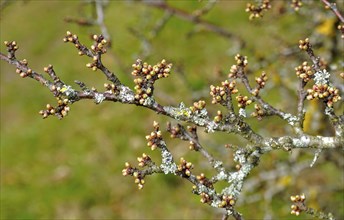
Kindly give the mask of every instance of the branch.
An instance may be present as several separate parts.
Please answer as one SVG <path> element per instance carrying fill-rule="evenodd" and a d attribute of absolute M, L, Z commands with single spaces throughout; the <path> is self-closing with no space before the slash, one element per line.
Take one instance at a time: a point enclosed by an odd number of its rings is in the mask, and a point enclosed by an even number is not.
<path fill-rule="evenodd" d="M 305 203 L 306 196 L 303 193 L 302 195 L 298 195 L 292 196 L 290 198 L 293 203 L 293 204 L 291 207 L 291 214 L 293 214 L 297 216 L 302 212 L 304 212 L 314 217 L 321 219 L 331 220 L 335 220 L 335 219 L 332 213 L 325 213 L 314 209 L 307 206 Z"/>
<path fill-rule="evenodd" d="M 327 69 L 322 69 L 320 63 L 320 58 L 315 56 L 312 45 L 307 37 L 305 40 L 299 40 L 299 47 L 301 50 L 306 51 L 312 62 L 313 63 L 312 68 L 316 73 L 308 75 L 306 79 L 313 79 L 315 83 L 312 88 L 307 90 L 307 100 L 317 99 L 321 99 L 325 105 L 326 109 L 325 110 L 325 114 L 329 116 L 330 120 L 334 127 L 336 132 L 336 135 L 340 136 L 344 136 L 344 118 L 337 116 L 334 111 L 333 104 L 341 100 L 340 94 L 338 89 L 334 87 L 330 82 L 330 73 L 325 70 Z"/>
<path fill-rule="evenodd" d="M 195 12 L 197 13 L 191 14 L 181 9 L 175 8 L 169 5 L 164 1 L 153 1 L 141 0 L 141 2 L 149 6 L 164 10 L 165 11 L 176 16 L 188 21 L 202 26 L 206 29 L 210 31 L 218 34 L 222 36 L 230 39 L 234 39 L 238 42 L 239 42 L 242 47 L 244 44 L 240 37 L 235 34 L 228 31 L 207 21 L 206 21 L 199 17 L 204 13 L 207 12 L 208 9 L 203 12 L 201 9 L 201 13 Z"/>
<path fill-rule="evenodd" d="M 104 22 L 104 1 L 99 0 L 95 0 L 95 4 L 97 16 L 97 20 L 96 21 L 99 26 L 101 30 L 101 32 L 105 39 L 111 39 L 111 38 L 108 31 L 106 26 Z"/>
<path fill-rule="evenodd" d="M 331 3 L 327 0 L 322 0 L 322 1 L 326 6 L 326 7 L 330 8 L 342 23 L 344 23 L 344 18 L 339 11 L 337 7 L 336 3 Z"/>
<path fill-rule="evenodd" d="M 320 68 L 319 59 L 315 56 L 308 39 L 299 42 L 299 47 L 307 52 L 313 63 L 312 69 L 305 62 L 295 69 L 300 80 L 299 89 L 299 98 L 297 106 L 297 116 L 278 110 L 266 102 L 259 95 L 268 79 L 265 72 L 255 79 L 257 85 L 254 89 L 250 84 L 244 69 L 248 66 L 247 56 L 235 55 L 236 64 L 231 67 L 228 78 L 218 86 L 210 85 L 210 94 L 212 98 L 212 104 L 219 104 L 225 107 L 228 112 L 217 111 L 216 117 L 211 117 L 206 107 L 206 102 L 202 100 L 197 101 L 187 108 L 183 102 L 176 106 L 166 106 L 156 101 L 154 95 L 156 81 L 167 77 L 171 74 L 172 64 L 163 59 L 155 65 L 151 65 L 139 59 L 132 65 L 135 86 L 133 90 L 121 83 L 118 77 L 104 66 L 101 57 L 107 52 L 106 48 L 107 42 L 102 35 L 91 36 L 94 42 L 90 49 L 81 43 L 77 36 L 68 31 L 63 41 L 73 43 L 81 55 L 86 55 L 93 60 L 85 66 L 95 71 L 100 70 L 109 82 L 104 84 L 105 92 L 98 92 L 95 88 L 90 89 L 83 82 L 75 81 L 81 90 L 76 90 L 71 86 L 61 81 L 55 72 L 51 64 L 43 69 L 52 80 L 46 79 L 43 75 L 31 69 L 25 59 L 20 61 L 16 58 L 15 53 L 18 47 L 16 42 L 5 42 L 8 51 L 7 55 L 0 53 L 0 58 L 17 68 L 16 72 L 23 78 L 28 77 L 36 80 L 49 89 L 58 100 L 56 108 L 49 104 L 39 113 L 45 118 L 51 115 L 55 115 L 60 119 L 66 116 L 70 109 L 70 105 L 83 99 L 93 99 L 97 105 L 104 101 L 119 102 L 125 104 L 132 104 L 150 109 L 157 113 L 162 114 L 182 122 L 188 122 L 194 125 L 185 129 L 180 123 L 173 127 L 169 123 L 167 130 L 173 138 L 178 138 L 189 142 L 189 149 L 200 153 L 209 163 L 217 174 L 208 177 L 202 173 L 197 175 L 192 172 L 194 165 L 181 157 L 177 165 L 163 138 L 159 124 L 155 121 L 153 125 L 154 130 L 146 137 L 148 146 L 153 150 L 158 149 L 161 154 L 162 161 L 159 165 L 151 159 L 149 155 L 144 153 L 138 160 L 139 169 L 126 162 L 122 174 L 134 177 L 139 189 L 142 189 L 145 183 L 144 177 L 157 173 L 164 174 L 173 174 L 185 179 L 193 184 L 193 193 L 201 196 L 201 202 L 225 211 L 224 219 L 230 215 L 237 219 L 242 219 L 241 215 L 234 208 L 242 190 L 246 179 L 253 169 L 258 166 L 262 155 L 274 150 L 284 150 L 289 151 L 300 148 L 307 149 L 311 148 L 326 149 L 344 148 L 343 119 L 335 115 L 332 104 L 340 100 L 337 90 L 330 85 L 328 73 Z M 229 170 L 199 142 L 196 126 L 205 128 L 206 132 L 220 131 L 239 135 L 248 141 L 245 147 L 229 146 L 234 151 L 235 171 Z M 304 134 L 302 130 L 302 123 L 304 119 L 304 103 L 305 99 L 321 98 L 327 106 L 327 112 L 336 130 L 336 135 L 332 137 L 314 136 Z M 276 115 L 288 122 L 295 129 L 297 136 L 264 137 L 255 132 L 245 121 L 246 109 L 252 102 L 256 102 L 263 107 L 255 106 L 257 117 Z M 241 95 L 236 86 L 236 78 L 240 79 L 251 97 Z M 304 88 L 307 82 L 311 79 L 315 81 L 315 86 L 312 91 L 308 90 L 306 95 Z M 224 181 L 228 184 L 220 191 L 213 186 L 220 181 Z M 236 113 L 234 106 L 234 101 L 239 109 Z M 316 72 L 313 77 L 311 69 Z M 235 94 L 235 100 L 231 96 Z"/>

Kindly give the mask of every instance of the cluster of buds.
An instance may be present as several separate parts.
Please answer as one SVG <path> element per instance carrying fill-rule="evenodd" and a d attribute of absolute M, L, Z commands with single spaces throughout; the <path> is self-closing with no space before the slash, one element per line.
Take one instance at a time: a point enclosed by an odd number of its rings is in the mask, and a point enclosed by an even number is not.
<path fill-rule="evenodd" d="M 191 175 L 191 171 L 189 171 L 193 168 L 193 164 L 191 162 L 187 162 L 184 158 L 180 158 L 180 163 L 177 167 L 178 171 L 182 174 L 183 177 L 189 177 Z"/>
<path fill-rule="evenodd" d="M 162 140 L 162 134 L 159 128 L 159 124 L 155 121 L 153 123 L 154 131 L 153 131 L 148 135 L 146 137 L 147 142 L 147 146 L 151 148 L 151 150 L 155 150 L 160 144 Z"/>
<path fill-rule="evenodd" d="M 100 60 L 100 55 L 106 53 L 106 46 L 107 42 L 102 35 L 93 35 L 92 38 L 94 40 L 94 44 L 91 47 L 92 55 L 93 53 L 92 60 L 94 62 L 90 63 L 88 63 L 87 62 L 86 67 L 90 68 L 94 71 L 96 71 L 99 67 L 101 65 Z M 83 50 L 79 50 L 79 55 L 83 55 L 84 54 Z M 76 46 L 77 48 L 79 44 L 75 44 Z"/>
<path fill-rule="evenodd" d="M 100 59 L 101 54 L 107 53 L 106 52 L 106 46 L 108 42 L 107 41 L 102 35 L 93 35 L 92 38 L 94 42 L 90 50 L 80 43 L 77 35 L 73 34 L 69 31 L 68 32 L 67 30 L 66 35 L 63 39 L 64 42 L 72 42 L 79 51 L 78 53 L 80 56 L 86 54 L 90 57 L 92 57 L 93 61 L 92 63 L 88 63 L 87 62 L 86 67 L 91 68 L 94 72 L 98 69 L 101 64 Z"/>
<path fill-rule="evenodd" d="M 122 171 L 122 175 L 124 176 L 133 175 L 133 174 L 135 170 L 130 164 L 131 163 L 126 162 L 125 165 L 125 167 Z"/>
<path fill-rule="evenodd" d="M 229 78 L 236 78 L 238 77 L 238 73 L 239 67 L 244 68 L 248 65 L 248 61 L 247 56 L 243 56 L 239 54 L 238 53 L 235 57 L 236 63 L 236 65 L 232 65 L 230 69 L 230 73 L 228 75 Z"/>
<path fill-rule="evenodd" d="M 197 126 L 193 125 L 191 126 L 187 126 L 187 129 L 193 136 L 197 138 Z"/>
<path fill-rule="evenodd" d="M 147 64 L 146 62 L 144 63 L 139 59 L 138 59 L 135 64 L 132 65 L 133 69 L 134 69 L 131 74 L 139 78 L 134 79 L 135 87 L 134 87 L 136 92 L 135 99 L 139 101 L 140 104 L 143 104 L 146 98 L 152 96 L 154 88 L 153 85 L 155 81 L 161 78 L 165 78 L 169 76 L 172 67 L 172 63 L 168 64 L 164 59 L 159 63 L 153 66 Z"/>
<path fill-rule="evenodd" d="M 304 39 L 306 40 L 299 40 L 299 47 L 301 50 L 305 50 L 305 51 L 309 49 L 310 47 L 311 49 L 311 45 L 309 39 L 309 38 Z"/>
<path fill-rule="evenodd" d="M 67 30 L 66 35 L 63 39 L 64 42 L 70 42 L 76 45 L 78 41 L 78 36 L 74 34 L 72 34 L 69 30 L 68 32 Z M 78 47 L 77 45 L 76 47 Z"/>
<path fill-rule="evenodd" d="M 198 139 L 197 134 L 197 127 L 193 125 L 194 126 L 187 126 L 187 132 L 180 124 L 176 124 L 178 125 L 172 127 L 170 122 L 167 125 L 167 131 L 171 133 L 170 137 L 173 138 L 179 138 L 182 140 L 190 141 L 189 142 L 189 149 L 197 151 L 199 148 L 199 147 L 195 141 L 196 140 Z"/>
<path fill-rule="evenodd" d="M 305 204 L 304 203 L 304 202 L 306 198 L 304 194 L 300 195 L 292 196 L 290 197 L 291 201 L 295 204 L 291 205 L 291 214 L 293 214 L 297 216 L 303 211 L 305 211 L 307 208 Z"/>
<path fill-rule="evenodd" d="M 62 118 L 66 116 L 67 116 L 68 112 L 70 111 L 70 107 L 68 106 L 69 100 L 66 98 L 62 100 L 63 99 L 58 98 L 58 105 L 55 109 L 56 113 Z"/>
<path fill-rule="evenodd" d="M 32 69 L 28 68 L 28 63 L 26 59 L 22 59 L 24 60 L 19 61 L 21 65 L 23 65 L 27 67 L 27 70 L 26 71 L 22 71 L 22 70 L 18 68 L 16 69 L 16 73 L 19 74 L 20 77 L 24 78 L 30 75 L 31 73 L 32 75 Z"/>
<path fill-rule="evenodd" d="M 240 108 L 244 108 L 250 104 L 252 103 L 252 99 L 251 101 L 247 96 L 238 95 L 237 97 L 236 95 L 236 99 L 238 103 L 238 107 Z"/>
<path fill-rule="evenodd" d="M 268 78 L 265 72 L 263 71 L 260 77 L 256 77 L 255 80 L 257 84 L 257 87 L 252 91 L 252 95 L 256 96 L 258 95 L 260 90 L 263 88 L 264 88 L 265 85 L 267 80 L 268 80 Z"/>
<path fill-rule="evenodd" d="M 302 6 L 303 5 L 301 0 L 292 0 L 291 5 L 291 6 L 295 11 L 299 11 L 299 10 Z"/>
<path fill-rule="evenodd" d="M 213 199 L 209 196 L 210 195 L 204 192 L 203 191 L 200 195 L 201 197 L 200 201 L 201 203 L 205 203 L 210 204 L 211 203 Z"/>
<path fill-rule="evenodd" d="M 125 167 L 122 171 L 122 175 L 125 176 L 131 175 L 132 176 L 136 179 L 135 180 L 134 182 L 138 185 L 138 189 L 142 189 L 144 185 L 145 182 L 144 177 L 138 170 L 134 168 L 127 162 L 125 163 Z"/>
<path fill-rule="evenodd" d="M 339 24 L 337 27 L 338 30 L 341 31 L 341 38 L 344 39 L 344 24 Z"/>
<path fill-rule="evenodd" d="M 54 107 L 49 104 L 46 105 L 46 110 L 41 110 L 40 109 L 39 114 L 43 116 L 43 119 L 47 118 L 50 114 L 51 115 L 55 114 L 56 111 Z"/>
<path fill-rule="evenodd" d="M 251 20 L 255 18 L 259 18 L 263 16 L 263 11 L 265 11 L 271 8 L 270 0 L 263 0 L 261 4 L 258 6 L 255 5 L 250 3 L 247 4 L 245 12 L 251 13 L 249 17 L 250 21 Z"/>
<path fill-rule="evenodd" d="M 217 205 L 221 208 L 224 208 L 231 207 L 235 204 L 235 200 L 233 196 L 231 195 L 224 195 L 223 194 L 222 199 L 219 205 Z"/>
<path fill-rule="evenodd" d="M 219 110 L 218 109 L 217 114 L 214 118 L 214 122 L 218 123 L 223 119 L 223 115 L 221 111 Z"/>
<path fill-rule="evenodd" d="M 307 82 L 311 79 L 313 74 L 314 74 L 312 70 L 311 65 L 310 67 L 306 61 L 302 63 L 303 64 L 297 67 L 295 67 L 296 75 L 300 78 L 305 82 Z"/>
<path fill-rule="evenodd" d="M 199 182 L 201 184 L 210 188 L 213 188 L 213 185 L 207 177 L 206 178 L 204 173 L 200 173 L 202 174 L 196 176 L 196 178 Z"/>
<path fill-rule="evenodd" d="M 135 182 L 138 186 L 138 189 L 142 189 L 144 185 L 145 181 L 142 175 L 140 175 L 142 174 L 138 172 L 134 172 L 133 175 L 133 176 L 135 179 L 134 183 Z"/>
<path fill-rule="evenodd" d="M 4 41 L 5 46 L 7 47 L 7 51 L 9 52 L 11 51 L 15 51 L 19 49 L 18 45 L 17 45 L 16 41 Z"/>
<path fill-rule="evenodd" d="M 256 117 L 257 117 L 258 121 L 259 119 L 260 121 L 265 114 L 264 110 L 262 109 L 260 105 L 256 104 L 255 103 L 254 109 L 255 107 L 255 112 L 253 112 L 252 111 L 251 116 Z"/>
<path fill-rule="evenodd" d="M 91 47 L 91 49 L 94 53 L 98 54 L 102 54 L 106 53 L 106 48 L 107 40 L 101 35 L 93 35 L 92 38 L 94 41 L 94 43 Z M 74 44 L 76 48 L 80 50 L 79 54 L 79 55 L 83 55 L 85 53 L 79 49 L 81 49 L 81 45 L 76 34 L 72 34 L 69 30 L 68 32 L 67 30 L 66 35 L 63 39 L 64 42 L 70 42 Z"/>
<path fill-rule="evenodd" d="M 341 100 L 341 98 L 339 94 L 339 90 L 337 88 L 331 87 L 326 84 L 321 84 L 319 85 L 313 85 L 312 89 L 308 89 L 307 92 L 308 93 L 307 98 L 309 100 L 311 100 L 315 98 L 318 99 L 326 99 L 326 103 L 328 107 L 333 107 L 333 103 L 335 103 L 340 100 Z"/>
<path fill-rule="evenodd" d="M 194 105 L 190 107 L 190 109 L 192 112 L 196 112 L 201 110 L 205 108 L 206 104 L 204 100 L 199 100 L 198 102 L 194 102 L 193 104 Z"/>
<path fill-rule="evenodd" d="M 216 86 L 216 87 L 212 85 L 210 87 L 210 94 L 212 97 L 212 104 L 216 104 L 219 103 L 225 105 L 227 104 L 227 97 L 231 95 L 231 94 L 235 94 L 239 91 L 235 88 L 237 82 L 233 81 L 230 82 L 227 80 L 221 83 L 223 85 L 219 86 Z"/>
<path fill-rule="evenodd" d="M 105 39 L 103 35 L 93 35 L 92 38 L 94 40 L 94 44 L 91 46 L 91 50 L 96 53 L 99 54 L 97 53 L 103 54 L 107 52 L 106 47 L 107 43 L 108 43 L 106 39 Z"/>
<path fill-rule="evenodd" d="M 74 44 L 77 49 L 79 50 L 78 54 L 81 56 L 85 54 L 85 51 L 82 50 L 82 46 L 83 47 L 80 43 L 78 39 L 78 36 L 76 34 L 72 34 L 69 30 L 68 32 L 67 30 L 66 35 L 63 39 L 63 40 L 65 43 L 69 42 Z"/>
<path fill-rule="evenodd" d="M 8 58 L 12 59 L 15 58 L 15 51 L 19 49 L 18 45 L 17 45 L 16 41 L 4 41 L 5 46 L 7 47 L 7 51 L 9 52 L 8 57 Z"/>
<path fill-rule="evenodd" d="M 243 56 L 239 54 L 238 53 L 235 57 L 235 59 L 237 63 L 238 66 L 241 66 L 246 67 L 248 63 L 247 56 Z"/>
<path fill-rule="evenodd" d="M 177 125 L 172 127 L 170 122 L 169 124 L 168 122 L 167 127 L 167 131 L 171 133 L 170 137 L 173 138 L 178 138 L 182 136 L 181 127 L 181 125 L 177 124 Z"/>
<path fill-rule="evenodd" d="M 43 68 L 44 72 L 48 73 L 48 74 L 52 73 L 50 72 L 53 71 L 53 65 L 49 64 L 48 66 Z"/>
<path fill-rule="evenodd" d="M 43 119 L 47 118 L 48 116 L 56 114 L 59 118 L 63 118 L 63 117 L 67 116 L 68 112 L 70 111 L 70 107 L 68 106 L 69 100 L 67 99 L 62 99 L 64 100 L 58 99 L 58 106 L 56 107 L 51 106 L 53 105 L 47 104 L 45 110 L 41 110 L 40 109 L 39 114 L 43 116 Z"/>
<path fill-rule="evenodd" d="M 117 94 L 119 92 L 116 87 L 117 86 L 112 83 L 111 84 L 105 83 L 104 83 L 104 88 L 111 94 Z"/>
<path fill-rule="evenodd" d="M 191 150 L 195 150 L 197 147 L 196 143 L 192 141 L 190 141 L 189 144 L 189 149 Z"/>
<path fill-rule="evenodd" d="M 144 153 L 143 152 L 142 157 L 138 157 L 137 159 L 139 163 L 138 164 L 139 167 L 143 167 L 152 162 L 151 158 L 146 154 Z"/>
<path fill-rule="evenodd" d="M 98 60 L 98 56 L 93 56 L 92 60 L 94 61 L 91 63 L 87 63 L 86 66 L 88 68 L 93 69 L 91 70 L 96 71 L 98 69 L 97 66 Z"/>

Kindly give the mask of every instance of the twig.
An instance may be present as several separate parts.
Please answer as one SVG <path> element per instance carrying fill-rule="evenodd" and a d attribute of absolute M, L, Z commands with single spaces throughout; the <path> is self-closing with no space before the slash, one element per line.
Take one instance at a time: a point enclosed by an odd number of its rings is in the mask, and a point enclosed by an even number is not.
<path fill-rule="evenodd" d="M 305 115 L 304 104 L 307 94 L 307 93 L 304 89 L 306 82 L 303 81 L 303 79 L 300 79 L 299 82 L 298 94 L 298 98 L 297 113 L 298 123 L 295 123 L 295 129 L 296 134 L 301 135 L 303 134 L 303 123 Z"/>
<path fill-rule="evenodd" d="M 316 89 L 323 89 L 324 91 L 328 91 L 332 95 L 323 97 L 323 102 L 325 106 L 325 114 L 329 116 L 330 120 L 333 125 L 338 136 L 343 136 L 344 132 L 344 118 L 337 116 L 334 111 L 333 107 L 333 103 L 338 101 L 342 98 L 338 94 L 338 89 L 332 87 L 330 83 L 330 74 L 326 70 L 321 68 L 320 62 L 320 58 L 315 56 L 312 45 L 307 37 L 305 40 L 299 40 L 299 49 L 306 51 L 313 64 L 312 67 L 315 73 L 313 77 L 315 84 L 312 89 L 307 90 L 308 94 L 306 99 L 311 99 L 315 98 L 314 95 Z"/>
<path fill-rule="evenodd" d="M 106 26 L 104 22 L 104 4 L 102 0 L 95 0 L 95 4 L 96 8 L 97 18 L 96 22 L 99 26 L 101 30 L 102 35 L 107 39 L 112 41 L 112 40 L 109 34 Z"/>
<path fill-rule="evenodd" d="M 191 14 L 181 9 L 178 9 L 173 7 L 169 5 L 165 2 L 157 1 L 148 1 L 142 0 L 141 2 L 149 6 L 150 6 L 161 9 L 179 17 L 190 22 L 201 25 L 210 31 L 218 34 L 222 36 L 227 38 L 234 39 L 239 42 L 242 47 L 244 44 L 240 37 L 237 36 L 237 35 L 226 30 L 209 22 L 202 19 L 196 14 Z"/>
<path fill-rule="evenodd" d="M 219 1 L 217 0 L 208 0 L 207 4 L 202 8 L 197 10 L 192 13 L 193 14 L 197 17 L 199 17 L 203 16 L 209 12 L 216 4 Z"/>
<path fill-rule="evenodd" d="M 322 0 L 322 1 L 327 7 L 331 9 L 341 22 L 344 23 L 344 18 L 339 11 L 337 7 L 336 3 L 331 3 L 327 0 Z"/>

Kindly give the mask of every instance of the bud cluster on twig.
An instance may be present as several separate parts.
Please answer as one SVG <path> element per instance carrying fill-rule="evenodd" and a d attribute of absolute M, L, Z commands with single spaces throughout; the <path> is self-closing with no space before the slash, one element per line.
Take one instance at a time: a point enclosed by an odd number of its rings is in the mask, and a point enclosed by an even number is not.
<path fill-rule="evenodd" d="M 128 176 L 129 175 L 134 177 L 135 178 L 134 182 L 138 185 L 138 189 L 142 189 L 143 188 L 145 183 L 144 176 L 142 175 L 143 173 L 138 170 L 137 169 L 132 167 L 128 162 L 125 163 L 125 167 L 122 171 L 122 175 L 124 176 Z"/>
<path fill-rule="evenodd" d="M 11 59 L 15 59 L 15 51 L 19 49 L 18 45 L 17 45 L 16 41 L 4 41 L 4 43 L 7 48 L 8 54 L 8 58 Z"/>
<path fill-rule="evenodd" d="M 19 60 L 20 64 L 21 64 L 26 67 L 27 67 L 27 68 L 24 72 L 23 70 L 18 68 L 16 69 L 16 73 L 19 74 L 20 77 L 24 78 L 32 74 L 32 69 L 28 68 L 28 62 L 26 59 L 24 59 L 20 61 Z"/>
<path fill-rule="evenodd" d="M 270 0 L 262 0 L 260 4 L 257 6 L 253 4 L 249 3 L 247 3 L 246 10 L 246 12 L 250 13 L 249 19 L 251 20 L 255 18 L 259 18 L 263 17 L 263 11 L 266 11 L 271 8 L 271 5 Z"/>
<path fill-rule="evenodd" d="M 58 98 L 58 106 L 56 107 L 51 106 L 53 105 L 47 104 L 46 106 L 46 110 L 43 110 L 39 111 L 39 113 L 44 119 L 48 117 L 50 115 L 56 115 L 60 118 L 66 117 L 69 111 L 70 111 L 70 107 L 68 105 L 69 101 L 68 99 L 64 99 L 62 100 Z"/>
<path fill-rule="evenodd" d="M 212 85 L 210 87 L 210 94 L 212 97 L 212 104 L 216 104 L 218 103 L 222 105 L 226 106 L 228 102 L 230 102 L 231 99 L 230 98 L 232 94 L 234 94 L 238 93 L 238 91 L 235 86 L 236 86 L 236 81 L 232 81 L 230 82 L 227 80 L 221 83 L 221 86 L 216 86 L 216 87 Z"/>
<path fill-rule="evenodd" d="M 153 66 L 150 65 L 145 62 L 143 62 L 139 59 L 138 59 L 135 64 L 132 65 L 133 68 L 132 75 L 136 77 L 138 77 L 134 79 L 135 86 L 134 88 L 136 92 L 135 99 L 139 101 L 140 104 L 144 104 L 145 100 L 147 97 L 151 97 L 153 94 L 155 81 L 162 78 L 167 78 L 170 74 L 171 69 L 173 64 L 169 63 L 169 65 L 164 59 L 160 62 Z"/>
<path fill-rule="evenodd" d="M 162 134 L 159 128 L 159 124 L 156 122 L 153 123 L 154 130 L 150 134 L 146 136 L 147 144 L 147 146 L 151 148 L 151 150 L 155 150 L 156 148 L 160 146 L 160 142 L 162 141 Z"/>
<path fill-rule="evenodd" d="M 267 77 L 266 72 L 263 71 L 261 75 L 261 76 L 255 78 L 255 80 L 257 84 L 256 88 L 250 93 L 255 96 L 257 96 L 258 95 L 260 90 L 264 88 L 266 83 L 268 79 L 268 75 Z"/>
<path fill-rule="evenodd" d="M 232 65 L 230 69 L 230 73 L 228 75 L 229 78 L 236 78 L 241 76 L 242 72 L 242 71 L 248 64 L 248 60 L 246 56 L 243 56 L 239 54 L 238 53 L 235 57 L 236 65 Z"/>
<path fill-rule="evenodd" d="M 317 99 L 324 99 L 328 107 L 332 107 L 334 106 L 332 105 L 342 99 L 341 98 L 339 94 L 339 90 L 336 88 L 329 86 L 326 84 L 322 84 L 318 85 L 313 85 L 313 87 L 312 88 L 307 90 L 308 96 L 307 94 L 307 98 L 308 100 Z"/>
<path fill-rule="evenodd" d="M 184 176 L 189 177 L 191 174 L 191 169 L 193 169 L 193 165 L 192 163 L 187 161 L 183 158 L 180 158 L 180 163 L 177 167 L 178 171 Z"/>
<path fill-rule="evenodd" d="M 314 73 L 311 67 L 311 65 L 310 67 L 306 61 L 302 63 L 303 64 L 297 67 L 295 67 L 296 75 L 300 78 L 305 82 L 308 82 L 312 77 Z"/>
<path fill-rule="evenodd" d="M 292 0 L 291 2 L 291 6 L 295 11 L 299 11 L 302 6 L 303 5 L 302 0 Z"/>
<path fill-rule="evenodd" d="M 304 194 L 300 195 L 291 196 L 290 199 L 293 203 L 293 205 L 291 205 L 291 214 L 293 214 L 297 216 L 303 211 L 305 211 L 307 208 L 304 203 L 304 202 L 306 198 Z"/>

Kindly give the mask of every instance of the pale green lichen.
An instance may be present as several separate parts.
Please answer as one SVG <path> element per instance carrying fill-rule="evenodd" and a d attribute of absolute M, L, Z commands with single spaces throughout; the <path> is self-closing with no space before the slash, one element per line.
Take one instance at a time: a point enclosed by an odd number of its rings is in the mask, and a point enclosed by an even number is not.
<path fill-rule="evenodd" d="M 242 118 L 246 118 L 246 112 L 244 108 L 240 108 L 239 111 L 239 116 L 244 117 Z"/>
<path fill-rule="evenodd" d="M 325 68 L 324 70 L 316 72 L 314 75 L 314 80 L 316 85 L 323 85 L 327 84 L 328 85 L 329 83 L 330 73 L 327 72 Z"/>
<path fill-rule="evenodd" d="M 219 180 L 227 180 L 228 179 L 228 175 L 223 171 L 219 172 L 216 176 L 216 179 Z"/>
<path fill-rule="evenodd" d="M 154 104 L 155 102 L 154 98 L 150 97 L 148 97 L 144 100 L 143 105 L 144 106 L 150 106 Z"/>
<path fill-rule="evenodd" d="M 162 165 L 161 163 L 160 167 L 166 175 L 167 174 L 171 173 L 175 174 L 175 173 L 177 170 L 177 165 L 173 162 L 173 158 L 171 153 L 167 150 L 166 149 L 162 149 L 161 156 L 162 154 Z"/>
<path fill-rule="evenodd" d="M 105 96 L 101 93 L 95 93 L 94 98 L 95 96 L 95 103 L 98 104 L 102 103 L 102 102 L 105 98 Z"/>
<path fill-rule="evenodd" d="M 219 125 L 213 121 L 211 121 L 207 124 L 206 128 L 206 132 L 210 133 L 214 133 L 216 129 L 217 129 Z"/>
<path fill-rule="evenodd" d="M 289 125 L 290 124 L 291 126 L 295 126 L 295 122 L 296 124 L 299 120 L 298 117 L 292 115 L 288 113 L 283 115 L 283 119 L 287 121 Z"/>
<path fill-rule="evenodd" d="M 70 100 L 71 100 L 71 101 L 76 99 L 77 97 L 77 93 L 71 86 L 67 85 L 63 85 L 62 88 L 58 88 L 58 91 L 64 96 Z"/>
<path fill-rule="evenodd" d="M 185 107 L 185 105 L 182 101 L 177 108 L 174 109 L 174 114 L 176 117 L 177 118 L 181 117 L 185 117 L 189 118 L 190 117 L 192 113 L 191 109 Z"/>
<path fill-rule="evenodd" d="M 131 89 L 125 86 L 120 86 L 119 93 L 118 97 L 121 102 L 128 103 L 132 103 L 134 100 L 135 99 L 134 94 Z"/>

